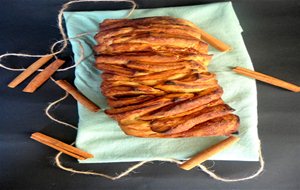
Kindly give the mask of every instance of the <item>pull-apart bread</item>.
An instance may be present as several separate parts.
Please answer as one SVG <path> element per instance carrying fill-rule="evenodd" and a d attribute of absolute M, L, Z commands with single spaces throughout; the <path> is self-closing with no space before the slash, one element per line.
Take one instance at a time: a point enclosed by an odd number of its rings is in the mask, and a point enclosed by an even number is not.
<path fill-rule="evenodd" d="M 233 109 L 223 102 L 221 98 L 223 91 L 219 85 L 215 75 L 207 70 L 207 66 L 213 56 L 208 54 L 208 44 L 202 40 L 199 30 L 196 25 L 187 20 L 170 17 L 149 17 L 136 19 L 107 19 L 100 23 L 100 32 L 94 37 L 99 44 L 93 48 L 97 56 L 95 66 L 102 71 L 101 76 L 103 80 L 101 87 L 102 93 L 106 98 L 110 108 L 104 112 L 116 120 L 123 131 L 128 135 L 140 137 L 155 137 L 166 138 L 185 137 L 218 136 L 229 135 L 237 131 L 239 126 L 239 117 L 233 114 Z"/>

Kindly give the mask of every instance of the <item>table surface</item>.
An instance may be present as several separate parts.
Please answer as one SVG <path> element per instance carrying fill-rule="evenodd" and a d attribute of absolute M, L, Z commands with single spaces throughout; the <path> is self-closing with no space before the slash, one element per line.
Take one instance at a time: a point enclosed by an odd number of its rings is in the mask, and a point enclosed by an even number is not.
<path fill-rule="evenodd" d="M 300 98 L 299 93 L 294 93 L 259 82 L 257 82 L 258 98 L 258 128 L 266 164 L 264 173 L 255 179 L 246 182 L 226 183 L 216 181 L 209 177 L 198 169 L 194 169 L 188 172 L 181 170 L 174 164 L 156 162 L 147 164 L 128 176 L 116 181 L 111 181 L 100 177 L 71 174 L 61 170 L 55 166 L 53 158 L 57 152 L 30 139 L 31 133 L 39 131 L 69 143 L 75 140 L 76 131 L 53 122 L 47 118 L 43 111 L 49 103 L 65 94 L 50 80 L 33 95 L 21 92 L 31 78 L 14 89 L 10 89 L 6 86 L 19 72 L 10 72 L 0 68 L 0 153 L 0 189 L 127 189 L 271 189 L 300 189 L 300 182 L 298 172 L 300 168 L 299 162 L 300 152 Z M 242 35 L 256 70 L 285 80 L 300 85 L 300 5 L 300 1 L 268 0 L 260 1 L 240 0 L 233 1 L 233 5 L 244 31 Z M 0 8 L 0 54 L 8 52 L 19 52 L 41 54 L 48 53 L 50 45 L 60 38 L 56 23 L 56 16 L 61 5 L 66 1 L 60 0 L 52 1 L 42 0 L 38 1 L 30 0 L 2 0 Z M 213 169 L 219 174 L 228 178 L 249 176 L 260 166 L 255 162 L 236 162 L 216 161 Z M 101 164 L 85 164 L 79 165 L 76 160 L 67 156 L 63 156 L 63 162 L 68 166 L 83 170 L 90 170 L 99 171 L 113 175 L 126 169 L 131 163 Z M 50 112 L 58 118 L 76 125 L 78 120 L 76 103 L 71 97 Z M 163 1 L 159 0 L 138 0 L 139 8 L 145 8 L 190 5 L 207 3 L 212 1 L 184 0 Z M 82 3 L 73 6 L 68 10 L 98 10 L 128 8 L 128 3 Z M 1 63 L 15 68 L 25 67 L 36 59 L 10 57 L 2 59 Z M 55 74 L 56 79 L 64 78 L 70 81 L 74 79 L 74 70 Z M 60 57 L 69 60 L 67 64 L 72 64 L 72 53 L 69 47 Z"/>

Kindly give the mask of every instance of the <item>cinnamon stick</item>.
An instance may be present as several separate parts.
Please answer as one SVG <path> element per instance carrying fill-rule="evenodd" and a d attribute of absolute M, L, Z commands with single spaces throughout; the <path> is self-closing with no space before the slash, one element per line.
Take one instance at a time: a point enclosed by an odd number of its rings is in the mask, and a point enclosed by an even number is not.
<path fill-rule="evenodd" d="M 225 43 L 211 35 L 206 32 L 200 28 L 198 26 L 198 30 L 201 35 L 201 37 L 203 40 L 217 49 L 223 52 L 230 51 L 231 49 L 231 47 Z"/>
<path fill-rule="evenodd" d="M 8 87 L 13 88 L 14 88 L 21 83 L 36 71 L 42 66 L 50 60 L 53 56 L 54 55 L 47 55 L 43 57 L 42 57 L 33 63 L 25 70 L 20 74 L 12 81 L 8 84 Z"/>
<path fill-rule="evenodd" d="M 253 78 L 266 83 L 279 87 L 295 92 L 300 92 L 300 86 L 295 85 L 284 81 L 268 75 L 250 70 L 241 67 L 237 67 L 232 70 L 240 74 Z"/>
<path fill-rule="evenodd" d="M 220 152 L 226 148 L 227 148 L 235 143 L 239 140 L 239 138 L 234 136 L 231 136 L 226 139 L 218 143 L 203 151 L 197 154 L 179 166 L 180 168 L 185 170 L 189 170 L 200 164 L 205 161 L 212 156 Z"/>
<path fill-rule="evenodd" d="M 99 107 L 94 103 L 87 98 L 79 91 L 73 86 L 65 80 L 56 80 L 55 83 L 70 94 L 80 103 L 88 109 L 93 112 L 98 112 L 101 108 Z"/>
<path fill-rule="evenodd" d="M 63 60 L 57 59 L 48 66 L 40 73 L 35 77 L 32 80 L 23 90 L 23 92 L 27 92 L 32 93 L 46 81 L 50 78 L 53 73 L 56 73 L 54 72 L 66 62 Z"/>
<path fill-rule="evenodd" d="M 70 145 L 64 143 L 58 140 L 43 134 L 38 132 L 36 132 L 31 135 L 31 138 L 43 144 L 53 148 L 77 159 L 84 160 L 89 158 L 93 158 L 93 155 L 89 153 L 83 151 Z"/>

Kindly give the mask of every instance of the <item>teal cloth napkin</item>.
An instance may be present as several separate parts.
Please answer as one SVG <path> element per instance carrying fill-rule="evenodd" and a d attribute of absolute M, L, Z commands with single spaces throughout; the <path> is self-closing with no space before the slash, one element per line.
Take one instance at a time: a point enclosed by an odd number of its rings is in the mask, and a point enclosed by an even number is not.
<path fill-rule="evenodd" d="M 257 110 L 257 102 L 256 85 L 254 80 L 239 75 L 232 72 L 230 68 L 236 66 L 241 66 L 249 69 L 253 69 L 252 63 L 248 54 L 241 35 L 242 29 L 233 9 L 231 2 L 204 5 L 136 10 L 131 17 L 132 18 L 155 16 L 171 16 L 183 18 L 191 21 L 200 26 L 201 28 L 232 46 L 233 51 L 225 54 L 218 51 L 211 47 L 209 52 L 215 55 L 209 67 L 210 71 L 216 73 L 219 83 L 224 88 L 224 93 L 223 97 L 224 101 L 236 110 L 236 114 L 240 116 L 241 124 L 239 132 L 240 141 L 232 147 L 221 152 L 211 158 L 213 160 L 225 160 L 258 161 L 258 155 Z M 78 103 L 79 121 L 76 142 L 76 146 L 94 155 L 96 157 L 79 162 L 84 163 L 126 162 L 160 158 L 167 158 L 186 159 L 198 152 L 226 138 L 226 137 L 199 137 L 175 139 L 138 138 L 125 135 L 118 126 L 117 122 L 111 119 L 102 112 L 96 113 L 92 113 Z M 96 43 L 93 37 L 98 32 L 98 23 L 107 18 L 121 18 L 127 15 L 128 10 L 122 10 L 118 11 L 69 12 L 64 12 L 68 36 L 71 38 L 79 34 L 87 32 L 92 33 L 79 39 L 83 46 L 85 59 L 76 67 L 75 74 L 75 84 L 80 91 L 89 98 L 104 109 L 107 108 L 105 97 L 101 94 L 99 87 L 101 83 L 100 75 L 100 71 L 96 70 L 93 65 L 95 60 L 92 52 L 92 48 Z M 79 44 L 76 40 L 71 40 L 71 42 L 76 62 L 80 57 L 80 49 Z"/>

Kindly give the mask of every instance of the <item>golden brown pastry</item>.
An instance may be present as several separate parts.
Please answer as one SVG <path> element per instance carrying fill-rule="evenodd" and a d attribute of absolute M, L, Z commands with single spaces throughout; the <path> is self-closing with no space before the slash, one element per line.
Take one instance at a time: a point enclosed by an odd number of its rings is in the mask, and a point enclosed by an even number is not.
<path fill-rule="evenodd" d="M 163 16 L 134 19 L 108 19 L 100 23 L 100 32 L 94 37 L 98 43 L 94 48 L 96 55 L 96 68 L 102 70 L 102 79 L 101 90 L 110 107 L 104 112 L 118 122 L 122 130 L 128 135 L 139 137 L 160 138 L 170 138 L 229 135 L 238 130 L 239 122 L 239 117 L 231 113 L 235 111 L 221 100 L 223 90 L 218 84 L 215 74 L 209 72 L 207 66 L 212 57 L 208 52 L 208 44 L 201 39 L 200 30 L 196 25 L 189 21 L 177 18 Z"/>

